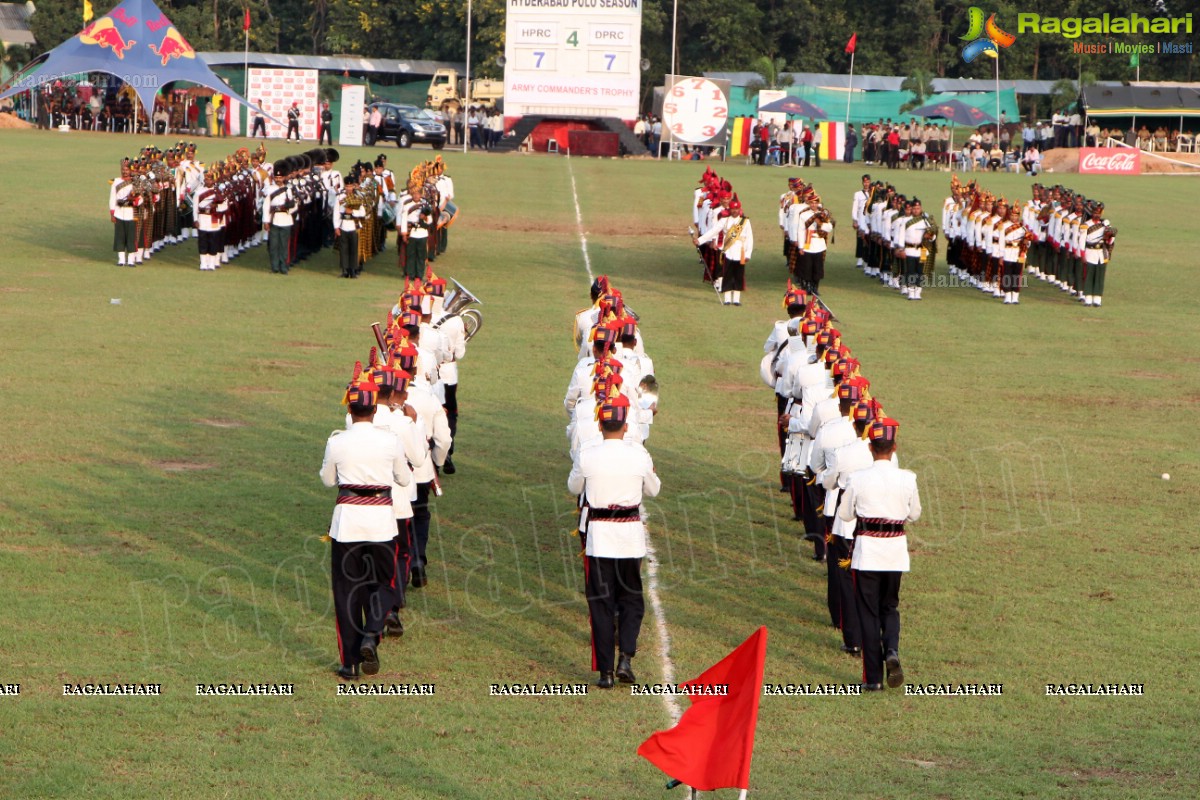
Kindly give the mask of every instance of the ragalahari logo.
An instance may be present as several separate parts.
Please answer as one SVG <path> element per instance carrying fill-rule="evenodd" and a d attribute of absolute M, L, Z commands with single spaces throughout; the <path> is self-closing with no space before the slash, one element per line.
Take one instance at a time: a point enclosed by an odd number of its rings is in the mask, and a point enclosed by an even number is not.
<path fill-rule="evenodd" d="M 120 59 L 124 59 L 124 53 L 137 42 L 131 39 L 127 42 L 115 25 L 111 17 L 105 16 L 90 25 L 78 35 L 82 43 L 111 48 L 114 54 Z"/>
<path fill-rule="evenodd" d="M 1000 48 L 1007 48 L 1015 42 L 1016 37 L 1000 29 L 996 22 L 995 13 L 988 16 L 985 24 L 983 11 L 977 7 L 970 7 L 969 12 L 969 29 L 966 35 L 959 38 L 969 42 L 963 47 L 962 54 L 965 63 L 972 63 L 981 53 L 994 59 L 998 57 Z"/>
<path fill-rule="evenodd" d="M 176 29 L 172 25 L 167 31 L 160 45 L 150 44 L 149 48 L 155 55 L 160 56 L 162 66 L 166 66 L 171 58 L 182 58 L 195 59 L 195 51 Z"/>

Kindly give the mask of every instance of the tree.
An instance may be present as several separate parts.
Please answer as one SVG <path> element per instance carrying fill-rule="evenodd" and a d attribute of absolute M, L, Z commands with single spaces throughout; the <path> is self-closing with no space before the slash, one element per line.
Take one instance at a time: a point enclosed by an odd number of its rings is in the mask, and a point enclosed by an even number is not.
<path fill-rule="evenodd" d="M 932 76 L 927 70 L 917 69 L 901 83 L 901 90 L 911 92 L 914 97 L 902 105 L 899 110 L 899 114 L 905 114 L 914 109 L 924 105 L 928 97 L 933 94 Z"/>
<path fill-rule="evenodd" d="M 787 62 L 782 58 L 771 58 L 767 56 L 761 56 L 751 63 L 751 69 L 759 74 L 759 78 L 751 79 L 744 87 L 744 95 L 747 100 L 755 99 L 759 92 L 764 89 L 771 90 L 785 88 L 792 85 L 794 81 L 792 74 L 784 74 Z"/>

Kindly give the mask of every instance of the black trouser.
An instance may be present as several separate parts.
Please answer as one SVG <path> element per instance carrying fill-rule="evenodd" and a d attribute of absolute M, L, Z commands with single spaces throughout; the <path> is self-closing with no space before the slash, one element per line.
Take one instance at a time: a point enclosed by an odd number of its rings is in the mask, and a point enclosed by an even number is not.
<path fill-rule="evenodd" d="M 814 558 L 818 560 L 826 558 L 826 552 L 824 516 L 824 507 L 825 489 L 814 480 L 810 484 L 808 477 L 801 476 L 800 480 L 804 481 L 805 498 L 806 502 L 802 515 L 806 535 L 811 535 L 815 537 L 814 546 Z"/>
<path fill-rule="evenodd" d="M 391 610 L 398 610 L 406 607 L 406 589 L 409 579 L 414 557 L 414 547 L 412 523 L 411 519 L 397 519 L 397 536 L 393 541 L 395 570 L 391 587 L 392 592 L 391 603 Z"/>
<path fill-rule="evenodd" d="M 290 140 L 293 131 L 296 135 L 296 140 L 300 141 L 299 124 L 297 120 L 290 120 L 288 126 L 287 133 L 285 138 Z"/>
<path fill-rule="evenodd" d="M 332 145 L 332 126 L 323 124 L 319 133 L 318 140 L 318 144 L 325 143 Z"/>
<path fill-rule="evenodd" d="M 426 552 L 429 537 L 431 514 L 429 508 L 429 502 L 432 486 L 432 482 L 417 483 L 417 499 L 412 503 L 413 513 L 412 523 L 415 548 L 411 562 L 412 566 L 424 569 L 428 563 Z"/>
<path fill-rule="evenodd" d="M 632 656 L 636 654 L 637 642 L 644 613 L 644 603 L 640 570 L 641 558 L 600 558 L 589 556 L 586 560 L 586 586 L 591 628 L 593 670 L 600 672 L 614 671 L 615 655 L 614 648 L 619 644 L 620 652 Z M 619 633 L 614 638 L 614 619 Z"/>
<path fill-rule="evenodd" d="M 251 137 L 252 139 L 261 132 L 265 139 L 267 135 L 265 119 L 261 117 L 255 117 L 253 123 Z"/>
<path fill-rule="evenodd" d="M 358 230 L 348 231 L 342 230 L 338 237 L 339 257 L 342 277 L 355 277 L 359 271 L 358 259 L 359 239 L 359 234 Z"/>
<path fill-rule="evenodd" d="M 445 401 L 442 405 L 446 412 L 448 425 L 451 435 L 452 442 L 448 452 L 448 457 L 454 453 L 454 446 L 457 440 L 457 423 L 458 415 L 457 392 L 457 383 L 454 384 L 444 384 L 444 395 Z"/>
<path fill-rule="evenodd" d="M 394 576 L 395 556 L 393 542 L 343 542 L 333 541 L 331 549 L 331 572 L 336 626 L 341 663 L 347 667 L 361 662 L 359 651 L 365 635 L 378 635 L 382 629 L 385 616 L 391 609 L 391 584 Z"/>
<path fill-rule="evenodd" d="M 837 565 L 839 561 L 850 557 L 849 541 L 839 536 L 833 535 L 827 549 L 827 560 L 832 591 L 836 596 L 838 618 L 833 621 L 841 629 L 844 646 L 855 648 L 863 646 L 853 580 L 850 570 Z M 829 518 L 830 526 L 832 531 L 832 518 Z M 833 608 L 831 599 L 831 615 Z"/>
<path fill-rule="evenodd" d="M 919 287 L 922 279 L 922 264 L 919 256 L 906 256 L 904 268 L 904 285 L 913 288 Z"/>
<path fill-rule="evenodd" d="M 863 682 L 873 684 L 883 683 L 883 663 L 886 652 L 899 649 L 900 617 L 898 610 L 899 594 L 902 572 L 879 572 L 856 570 L 854 574 L 855 593 L 861 629 L 863 653 Z"/>

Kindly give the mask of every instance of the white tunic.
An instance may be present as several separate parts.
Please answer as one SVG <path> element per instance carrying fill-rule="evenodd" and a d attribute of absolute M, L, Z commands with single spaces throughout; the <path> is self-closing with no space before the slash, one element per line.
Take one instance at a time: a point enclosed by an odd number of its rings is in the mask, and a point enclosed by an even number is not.
<path fill-rule="evenodd" d="M 355 422 L 347 431 L 335 431 L 328 441 L 319 475 L 326 486 L 361 485 L 408 486 L 413 479 L 399 439 L 392 433 L 376 427 L 370 422 Z M 335 505 L 329 533 L 332 539 L 342 542 L 372 541 L 377 542 L 389 541 L 397 535 L 393 506 L 389 503 L 384 505 Z"/>
<path fill-rule="evenodd" d="M 605 440 L 581 451 L 568 479 L 568 488 L 573 494 L 584 494 L 588 505 L 593 508 L 624 507 L 639 507 L 644 497 L 655 497 L 662 488 L 649 453 L 639 445 L 621 440 Z M 632 522 L 589 521 L 586 551 L 587 556 L 606 558 L 641 558 L 647 554 L 645 522 L 640 518 Z"/>
<path fill-rule="evenodd" d="M 858 471 L 851 475 L 839 506 L 838 515 L 845 522 L 866 518 L 878 518 L 902 522 L 914 522 L 920 518 L 921 509 L 915 473 L 897 468 L 891 461 L 875 460 L 870 468 Z M 908 572 L 910 567 L 906 536 L 882 537 L 863 535 L 861 531 L 856 534 L 851 567 L 855 570 Z"/>

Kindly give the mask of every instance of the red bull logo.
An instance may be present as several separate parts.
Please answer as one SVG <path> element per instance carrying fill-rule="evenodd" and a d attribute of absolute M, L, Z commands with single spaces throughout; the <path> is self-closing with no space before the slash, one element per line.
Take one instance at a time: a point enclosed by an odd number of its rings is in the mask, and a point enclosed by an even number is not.
<path fill-rule="evenodd" d="M 83 30 L 79 35 L 81 41 L 86 44 L 110 48 L 119 59 L 124 59 L 124 53 L 137 43 L 131 39 L 126 41 L 115 25 L 112 19 L 106 16 L 98 20 Z"/>
<path fill-rule="evenodd" d="M 167 31 L 160 45 L 149 44 L 149 49 L 156 55 L 161 56 L 161 65 L 166 66 L 171 58 L 181 58 L 195 59 L 195 51 L 172 25 Z"/>

